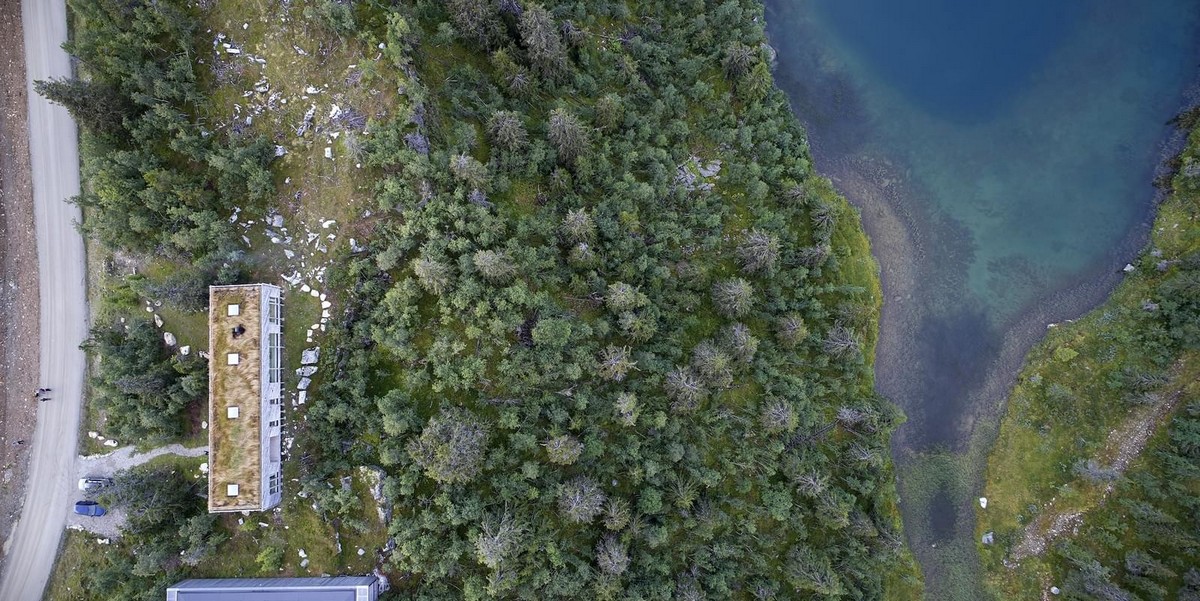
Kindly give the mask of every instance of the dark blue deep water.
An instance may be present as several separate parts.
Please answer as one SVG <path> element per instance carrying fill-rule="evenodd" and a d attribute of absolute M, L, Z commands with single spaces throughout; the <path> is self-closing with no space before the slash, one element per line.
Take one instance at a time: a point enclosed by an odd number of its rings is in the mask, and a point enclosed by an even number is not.
<path fill-rule="evenodd" d="M 930 0 L 922 2 L 870 2 L 849 0 L 819 3 L 820 19 L 834 35 L 852 45 L 873 79 L 898 91 L 917 108 L 940 118 L 966 124 L 994 118 L 1029 85 L 1031 77 L 1049 58 L 1087 9 L 1083 1 L 1009 0 L 1005 2 L 964 2 L 960 0 Z"/>
<path fill-rule="evenodd" d="M 1116 273 L 1143 243 L 1156 195 L 1152 182 L 1171 145 L 1170 119 L 1190 102 L 1200 63 L 1200 1 L 1191 0 L 1007 0 L 998 3 L 958 0 L 767 0 L 767 29 L 777 54 L 775 75 L 809 134 L 815 163 L 861 210 L 884 276 L 885 303 L 877 367 L 878 387 L 910 416 L 895 438 L 903 494 L 906 459 L 941 450 L 964 456 L 981 423 L 995 424 L 999 404 L 1022 356 L 1050 321 L 1077 316 L 1099 302 L 1119 277 Z M 973 549 L 973 509 L 962 505 L 946 516 L 945 499 L 937 498 L 926 507 L 904 506 L 905 521 L 939 537 L 971 537 L 962 548 Z M 957 598 L 938 582 L 940 545 L 931 547 L 927 536 L 917 551 L 935 598 Z"/>

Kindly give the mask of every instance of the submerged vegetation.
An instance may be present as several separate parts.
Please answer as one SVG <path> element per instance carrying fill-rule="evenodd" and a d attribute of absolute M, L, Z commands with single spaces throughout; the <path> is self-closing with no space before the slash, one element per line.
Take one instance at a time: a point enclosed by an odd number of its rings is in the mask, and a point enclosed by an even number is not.
<path fill-rule="evenodd" d="M 758 2 L 614 2 L 420 1 L 403 4 L 309 0 L 290 12 L 322 32 L 321 61 L 340 49 L 362 49 L 345 81 L 397 99 L 393 108 L 361 115 L 336 148 L 376 190 L 370 210 L 345 208 L 363 245 L 339 249 L 329 282 L 337 307 L 310 400 L 286 416 L 296 437 L 286 475 L 305 500 L 285 503 L 284 524 L 315 514 L 351 535 L 375 534 L 379 565 L 402 595 L 418 598 L 875 598 L 920 588 L 900 532 L 887 442 L 903 416 L 873 391 L 872 366 L 880 294 L 876 271 L 855 212 L 811 169 L 804 136 L 773 80 Z M 109 427 L 125 436 L 172 438 L 186 431 L 188 401 L 203 396 L 202 372 L 167 353 L 137 305 L 158 298 L 188 320 L 198 314 L 206 284 L 268 277 L 291 268 L 265 261 L 236 226 L 239 210 L 255 216 L 294 211 L 303 194 L 277 193 L 298 174 L 281 154 L 312 152 L 310 108 L 292 146 L 269 114 L 233 129 L 211 124 L 232 77 L 198 51 L 206 15 L 183 3 L 76 0 L 76 52 L 90 79 L 44 83 L 39 90 L 71 109 L 85 129 L 85 231 L 111 249 L 142 258 L 137 273 L 115 285 L 90 349 L 100 357 L 96 386 Z M 299 534 L 212 521 L 172 575 L 304 573 L 278 551 Z M 361 494 L 346 482 L 364 466 L 382 466 L 381 515 L 389 516 L 387 536 L 372 529 Z M 104 574 L 167 547 L 154 530 L 115 549 Z M 85 576 L 94 598 L 127 598 L 124 584 Z M 231 0 L 208 10 L 234 12 Z"/>
<path fill-rule="evenodd" d="M 1034 350 L 1011 395 L 998 440 L 989 459 L 985 492 L 988 508 L 978 510 L 978 536 L 991 534 L 995 544 L 980 547 L 989 585 L 1001 598 L 1033 598 L 1056 586 L 1067 599 L 1200 599 L 1200 434 L 1200 224 L 1200 130 L 1195 130 L 1178 163 L 1169 198 L 1160 206 L 1148 249 L 1129 268 L 1127 278 L 1106 304 L 1074 323 L 1060 325 Z"/>

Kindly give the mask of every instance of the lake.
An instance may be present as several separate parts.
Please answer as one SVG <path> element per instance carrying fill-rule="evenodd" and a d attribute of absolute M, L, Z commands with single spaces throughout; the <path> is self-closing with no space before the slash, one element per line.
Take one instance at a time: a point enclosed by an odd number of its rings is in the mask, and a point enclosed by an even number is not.
<path fill-rule="evenodd" d="M 1024 354 L 1051 321 L 1075 317 L 1102 301 L 1120 276 L 1118 271 L 1143 243 L 1157 193 L 1151 182 L 1173 147 L 1170 120 L 1193 96 L 1200 54 L 1200 5 L 1192 0 L 1105 0 L 973 2 L 954 0 L 767 0 L 767 29 L 777 54 L 775 75 L 809 134 L 815 163 L 861 211 L 883 273 L 885 301 L 877 363 L 878 389 L 903 408 L 910 419 L 896 434 L 894 448 L 904 493 L 905 462 L 926 452 L 948 452 L 965 456 L 982 424 L 994 425 L 1004 396 Z M 973 509 L 942 495 L 921 507 L 903 506 L 906 525 L 928 532 L 919 541 L 955 540 L 973 553 Z M 928 578 L 941 553 L 914 547 Z M 930 597 L 955 597 L 930 578 Z M 968 473 L 977 477 L 981 453 Z"/>

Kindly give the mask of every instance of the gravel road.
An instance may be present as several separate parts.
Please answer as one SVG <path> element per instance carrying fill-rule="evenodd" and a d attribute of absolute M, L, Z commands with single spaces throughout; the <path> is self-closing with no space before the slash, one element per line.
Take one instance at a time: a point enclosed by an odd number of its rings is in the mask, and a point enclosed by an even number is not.
<path fill-rule="evenodd" d="M 64 0 L 22 0 L 22 19 L 26 61 L 30 150 L 39 271 L 40 313 L 40 374 L 43 385 L 53 388 L 54 402 L 39 403 L 37 423 L 28 445 L 31 455 L 23 511 L 4 547 L 8 558 L 0 588 L 0 599 L 7 601 L 40 601 L 55 560 L 69 507 L 76 495 L 74 478 L 85 361 L 80 345 L 88 332 L 83 243 L 73 224 L 80 219 L 79 208 L 64 201 L 80 192 L 77 132 L 75 123 L 62 107 L 53 106 L 32 92 L 32 80 L 71 76 L 69 57 L 60 47 L 67 35 Z"/>

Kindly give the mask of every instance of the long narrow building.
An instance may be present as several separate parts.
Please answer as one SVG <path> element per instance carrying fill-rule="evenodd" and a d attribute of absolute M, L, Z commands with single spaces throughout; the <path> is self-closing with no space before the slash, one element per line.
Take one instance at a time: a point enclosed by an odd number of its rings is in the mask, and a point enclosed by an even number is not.
<path fill-rule="evenodd" d="M 226 579 L 191 579 L 180 582 L 167 589 L 166 601 L 376 601 L 380 590 L 380 583 L 375 576 L 340 576 L 317 578 L 248 578 Z"/>
<path fill-rule="evenodd" d="M 208 508 L 211 513 L 267 510 L 279 505 L 282 494 L 281 449 L 280 431 L 282 382 L 282 300 L 280 287 L 268 284 L 210 286 L 209 295 L 209 461 Z"/>

